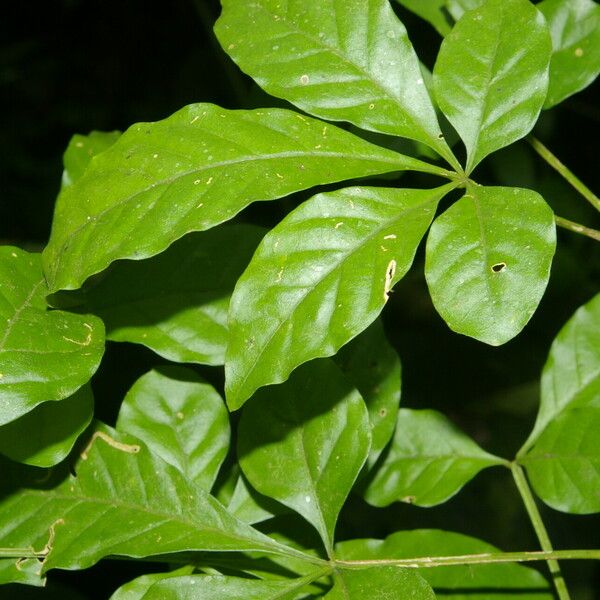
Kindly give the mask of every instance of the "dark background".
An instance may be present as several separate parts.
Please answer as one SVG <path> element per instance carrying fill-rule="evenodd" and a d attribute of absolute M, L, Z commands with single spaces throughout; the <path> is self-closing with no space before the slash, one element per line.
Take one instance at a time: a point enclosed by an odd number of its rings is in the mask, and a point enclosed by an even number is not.
<path fill-rule="evenodd" d="M 0 243 L 40 250 L 48 239 L 54 201 L 60 184 L 63 152 L 72 134 L 100 130 L 122 130 L 135 122 L 161 119 L 191 102 L 213 102 L 229 108 L 286 105 L 265 95 L 229 61 L 211 34 L 219 9 L 217 0 L 172 0 L 166 4 L 143 1 L 58 0 L 13 6 L 0 20 Z M 386 328 L 404 363 L 403 406 L 441 409 L 488 450 L 511 458 L 530 430 L 538 403 L 538 378 L 553 337 L 575 309 L 599 291 L 600 244 L 561 230 L 551 283 L 538 311 L 521 336 L 497 349 L 449 332 L 431 305 L 422 274 L 422 249 L 410 274 L 397 286 L 384 314 Z M 476 535 L 507 550 L 536 549 L 537 544 L 508 472 L 494 468 L 477 477 L 457 497 L 441 507 L 426 510 L 397 504 L 382 510 L 369 507 L 358 497 L 351 498 L 341 516 L 337 537 L 382 537 L 401 528 L 439 527 Z M 599 85 L 595 85 L 542 116 L 535 133 L 594 190 L 600 191 L 597 142 L 600 132 Z M 484 162 L 475 176 L 482 183 L 519 185 L 539 190 L 560 215 L 598 228 L 598 215 L 542 162 L 523 142 Z M 43 591 L 10 586 L 0 590 L 0 598 L 107 598 L 117 586 L 139 574 L 158 569 L 163 565 L 106 560 L 84 573 L 51 573 L 49 588 Z M 112 344 L 94 381 L 98 417 L 112 422 L 124 392 L 142 372 L 165 361 L 140 347 Z M 543 508 L 543 514 L 556 548 L 600 547 L 600 517 L 565 515 Z M 600 598 L 600 571 L 593 562 L 565 563 L 566 578 L 576 600 Z M 423 61 L 431 68 L 440 40 L 432 28 L 403 10 L 398 10 Z M 284 203 L 268 203 L 243 213 L 247 218 L 273 224 L 305 194 Z M 200 369 L 215 385 L 222 385 L 220 370 Z M 401 185 L 424 183 L 407 175 Z"/>

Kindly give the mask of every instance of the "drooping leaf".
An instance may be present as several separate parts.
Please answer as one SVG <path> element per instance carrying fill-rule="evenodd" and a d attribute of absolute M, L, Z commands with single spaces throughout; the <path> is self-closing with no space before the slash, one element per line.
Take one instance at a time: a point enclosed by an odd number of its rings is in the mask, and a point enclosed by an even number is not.
<path fill-rule="evenodd" d="M 42 273 L 40 255 L 29 253 L 15 247 L 0 247 L 0 351 L 0 425 L 13 421 L 43 402 L 61 400 L 71 395 L 89 380 L 97 368 L 104 351 L 104 327 L 99 319 L 90 315 L 77 315 L 61 311 L 48 311 L 45 298 L 48 292 Z"/>
<path fill-rule="evenodd" d="M 244 477 L 240 474 L 238 478 L 230 501 L 227 507 L 228 511 L 243 522 L 250 524 L 256 524 L 268 519 L 287 510 L 287 508 L 267 497 L 260 494 L 249 486 Z"/>
<path fill-rule="evenodd" d="M 115 341 L 140 343 L 171 361 L 223 365 L 228 338 L 227 319 L 230 296 L 237 280 L 247 265 L 264 232 L 263 228 L 242 224 L 233 224 L 186 236 L 155 257 L 141 261 L 119 261 L 112 265 L 105 275 L 85 288 L 81 296 L 84 308 L 101 317 L 105 323 L 107 339 Z"/>
<path fill-rule="evenodd" d="M 378 318 L 370 327 L 340 350 L 334 359 L 338 365 L 361 394 L 368 409 L 372 440 L 371 449 L 367 463 L 368 467 L 372 467 L 392 436 L 395 428 L 401 392 L 401 365 L 399 357 L 386 338 L 382 323 Z"/>
<path fill-rule="evenodd" d="M 544 18 L 528 0 L 489 0 L 480 7 L 466 13 L 443 41 L 434 70 L 434 90 L 439 106 L 460 135 L 467 148 L 466 172 L 470 173 L 487 155 L 527 135 L 534 126 L 545 100 L 548 84 L 548 70 L 551 53 L 551 40 Z M 523 44 L 524 31 L 528 42 Z"/>
<path fill-rule="evenodd" d="M 531 190 L 502 187 L 485 187 L 469 185 L 465 196 L 434 221 L 427 241 L 425 273 L 432 299 L 437 310 L 452 330 L 492 345 L 501 345 L 516 336 L 523 328 L 536 310 L 547 285 L 556 244 L 556 233 L 553 213 L 540 195 Z"/>
<path fill-rule="evenodd" d="M 444 502 L 453 496 L 480 471 L 488 467 L 504 464 L 504 460 L 487 453 L 443 415 L 434 410 L 422 410 L 400 409 L 393 441 L 382 463 L 376 468 L 374 477 L 364 494 L 367 501 L 376 506 L 386 506 L 396 501 L 400 501 L 423 506 L 433 506 Z"/>
<path fill-rule="evenodd" d="M 452 28 L 446 13 L 446 0 L 397 0 L 397 2 L 427 21 L 443 36 L 449 33 Z"/>
<path fill-rule="evenodd" d="M 230 305 L 230 342 L 226 357 L 226 391 L 229 408 L 238 409 L 260 386 L 284 381 L 297 366 L 314 358 L 333 355 L 338 349 L 366 328 L 378 315 L 386 303 L 391 288 L 410 268 L 418 245 L 433 218 L 438 202 L 454 185 L 450 184 L 431 190 L 355 187 L 316 195 L 295 210 L 265 236 L 248 267 L 236 285 Z"/>
<path fill-rule="evenodd" d="M 107 149 L 115 143 L 122 133 L 118 131 L 107 132 L 93 131 L 87 135 L 77 134 L 72 137 L 63 156 L 63 161 L 64 167 L 62 179 L 62 188 L 68 187 L 80 179 L 93 157 Z"/>
<path fill-rule="evenodd" d="M 120 587 L 111 595 L 110 600 L 141 600 L 150 587 L 159 581 L 164 579 L 183 576 L 192 574 L 194 570 L 194 566 L 184 566 L 184 567 L 171 571 L 163 573 L 153 573 L 141 576 L 127 583 Z"/>
<path fill-rule="evenodd" d="M 578 309 L 561 330 L 554 341 L 542 373 L 541 384 L 541 400 L 536 422 L 531 434 L 519 454 L 521 455 L 532 446 L 549 424 L 558 418 L 560 414 L 571 408 L 583 408 L 591 406 L 597 406 L 600 399 L 600 293 L 586 304 Z"/>
<path fill-rule="evenodd" d="M 79 288 L 90 275 L 103 271 L 112 261 L 125 258 L 142 259 L 158 254 L 186 233 L 208 229 L 228 220 L 253 201 L 273 199 L 320 184 L 411 168 L 440 172 L 438 168 L 370 144 L 338 128 L 287 110 L 230 111 L 208 104 L 194 104 L 184 108 L 162 121 L 133 125 L 107 150 L 94 158 L 80 179 L 61 193 L 57 202 L 50 241 L 44 252 L 44 264 L 51 291 Z"/>
<path fill-rule="evenodd" d="M 191 575 L 174 578 L 169 578 L 158 581 L 147 590 L 140 600 L 296 600 L 301 589 L 311 581 L 310 577 L 278 581 L 253 579 L 214 575 Z"/>
<path fill-rule="evenodd" d="M 332 547 L 335 524 L 340 510 L 368 455 L 370 443 L 368 412 L 358 392 L 352 387 L 331 360 L 312 361 L 295 371 L 286 383 L 260 390 L 243 411 L 239 426 L 238 455 L 241 468 L 253 487 L 298 512 L 317 529 L 328 549 Z"/>
<path fill-rule="evenodd" d="M 387 0 L 347 0 L 343 2 L 310 2 L 294 1 L 283 4 L 277 0 L 224 0 L 222 14 L 214 29 L 222 46 L 238 65 L 269 93 L 287 100 L 309 113 L 326 119 L 348 121 L 362 128 L 421 141 L 449 160 L 454 158 L 442 136 L 432 104 L 421 74 L 418 60 L 404 26 L 397 18 Z"/>
<path fill-rule="evenodd" d="M 435 594 L 429 585 L 419 574 L 412 570 L 386 566 L 360 570 L 338 569 L 335 574 L 335 585 L 325 597 L 324 600 L 386 600 L 398 599 L 423 600 L 435 600 Z"/>
<path fill-rule="evenodd" d="M 46 402 L 38 405 L 30 412 L 0 427 L 0 453 L 16 461 L 39 467 L 50 467 L 62 461 L 68 455 L 78 438 L 90 423 L 93 416 L 94 400 L 90 385 L 85 385 L 69 397 L 59 402 Z"/>
<path fill-rule="evenodd" d="M 136 381 L 125 397 L 117 420 L 117 430 L 133 435 L 143 441 L 153 453 L 178 469 L 186 478 L 206 491 L 210 491 L 229 447 L 230 431 L 228 412 L 222 399 L 215 389 L 191 370 L 183 367 L 168 366 L 148 372 Z"/>
<path fill-rule="evenodd" d="M 297 554 L 231 516 L 221 504 L 136 440 L 103 427 L 95 432 L 76 466 L 76 473 L 50 489 L 28 488 L 4 495 L 0 503 L 0 546 L 45 548 L 49 550 L 44 562 L 44 571 L 54 568 L 85 569 L 107 555 L 141 557 L 185 551 L 216 550 L 220 551 L 249 550 Z"/>
<path fill-rule="evenodd" d="M 447 600 L 552 600 L 553 596 L 547 581 L 539 572 L 534 569 L 514 564 L 488 564 L 482 565 L 448 566 L 432 568 L 422 568 L 417 571 L 435 590 L 439 590 L 439 597 Z M 336 553 L 339 558 L 345 560 L 367 560 L 406 559 L 424 557 L 457 556 L 472 554 L 481 554 L 498 552 L 497 548 L 478 539 L 457 533 L 439 530 L 413 530 L 394 533 L 384 540 L 368 539 L 347 541 L 336 545 Z"/>
<path fill-rule="evenodd" d="M 549 424 L 527 455 L 519 460 L 525 466 L 532 486 L 539 497 L 546 503 L 555 509 L 570 513 L 585 514 L 600 512 L 600 426 L 600 393 L 597 393 L 593 405 L 564 411 Z"/>
<path fill-rule="evenodd" d="M 592 0 L 544 0 L 536 6 L 545 17 L 552 37 L 553 51 L 550 67 L 550 81 L 544 108 L 551 108 L 566 98 L 582 90 L 594 81 L 600 72 L 600 6 Z"/>

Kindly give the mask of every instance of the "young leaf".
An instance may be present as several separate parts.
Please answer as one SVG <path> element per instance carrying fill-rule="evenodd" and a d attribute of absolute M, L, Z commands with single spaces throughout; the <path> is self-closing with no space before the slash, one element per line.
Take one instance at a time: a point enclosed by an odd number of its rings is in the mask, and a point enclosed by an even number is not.
<path fill-rule="evenodd" d="M 473 440 L 463 433 L 443 415 L 433 410 L 420 410 L 400 409 L 393 441 L 382 463 L 376 467 L 374 477 L 364 494 L 367 501 L 376 506 L 386 506 L 396 501 L 400 501 L 423 506 L 433 506 L 444 502 L 453 496 L 480 471 L 491 466 L 505 464 L 504 460 L 482 450 Z"/>
<path fill-rule="evenodd" d="M 551 108 L 566 98 L 582 90 L 594 81 L 600 72 L 600 6 L 592 0 L 544 0 L 536 6 L 545 17 L 552 37 L 553 51 L 550 67 L 550 81 L 544 108 Z"/>
<path fill-rule="evenodd" d="M 514 564 L 489 564 L 482 565 L 447 566 L 434 568 L 422 568 L 417 571 L 446 600 L 519 600 L 550 600 L 554 597 L 547 582 L 541 574 L 534 569 Z M 456 556 L 499 552 L 497 548 L 478 539 L 457 533 L 439 530 L 413 530 L 394 533 L 384 540 L 368 539 L 347 541 L 336 545 L 336 555 L 342 560 L 370 560 L 403 559 L 425 557 Z"/>
<path fill-rule="evenodd" d="M 39 467 L 50 467 L 62 461 L 70 452 L 78 438 L 90 423 L 93 417 L 94 401 L 91 387 L 86 384 L 70 397 L 59 402 L 46 402 L 38 405 L 31 411 L 17 419 L 0 427 L 0 453 L 16 461 Z"/>
<path fill-rule="evenodd" d="M 43 566 L 44 571 L 54 568 L 79 569 L 87 568 L 105 556 L 114 555 L 141 557 L 185 551 L 246 551 L 281 552 L 294 555 L 298 553 L 279 544 L 231 516 L 222 505 L 196 485 L 190 482 L 176 469 L 151 453 L 146 446 L 104 427 L 95 432 L 76 467 L 76 473 L 50 489 L 27 489 L 4 495 L 0 503 L 0 547 L 43 548 L 48 551 Z"/>
<path fill-rule="evenodd" d="M 593 405 L 565 410 L 549 424 L 527 455 L 520 459 L 526 470 L 534 490 L 543 501 L 555 509 L 570 513 L 585 514 L 600 512 L 600 426 L 600 394 L 596 393 Z"/>
<path fill-rule="evenodd" d="M 410 268 L 419 242 L 430 224 L 439 201 L 454 185 L 450 184 L 431 190 L 397 189 L 354 187 L 314 196 L 291 213 L 263 239 L 247 269 L 236 285 L 230 305 L 230 339 L 226 359 L 226 386 L 228 405 L 233 409 L 239 408 L 260 386 L 284 381 L 297 366 L 314 358 L 333 355 L 342 346 L 366 328 L 378 315 L 386 303 L 391 288 Z"/>
<path fill-rule="evenodd" d="M 347 0 L 343 2 L 290 2 L 283 5 L 277 0 L 224 0 L 222 14 L 214 29 L 220 43 L 242 70 L 252 76 L 262 88 L 272 95 L 286 99 L 310 114 L 327 119 L 348 121 L 362 128 L 421 141 L 451 161 L 452 154 L 442 137 L 431 100 L 424 84 L 417 57 L 402 24 L 397 18 L 387 0 Z"/>
<path fill-rule="evenodd" d="M 367 463 L 370 470 L 392 436 L 395 428 L 401 392 L 401 365 L 399 357 L 386 338 L 382 323 L 378 318 L 374 323 L 361 334 L 342 348 L 334 358 L 335 361 L 362 396 L 368 409 L 372 440 L 371 449 Z"/>
<path fill-rule="evenodd" d="M 434 88 L 437 102 L 466 145 L 467 153 L 466 172 L 470 173 L 487 155 L 525 136 L 533 128 L 545 100 L 548 84 L 548 69 L 551 53 L 551 40 L 544 18 L 528 0 L 489 0 L 480 7 L 465 14 L 442 43 L 434 71 Z M 524 31 L 528 42 L 523 44 Z"/>
<path fill-rule="evenodd" d="M 502 187 L 485 187 L 469 185 L 465 196 L 434 221 L 427 240 L 425 273 L 432 299 L 437 310 L 452 330 L 492 345 L 501 345 L 516 336 L 523 328 L 536 310 L 547 285 L 556 244 L 556 233 L 553 213 L 540 195 L 531 190 Z"/>
<path fill-rule="evenodd" d="M 385 566 L 361 570 L 339 569 L 335 571 L 335 584 L 331 591 L 325 596 L 324 600 L 384 600 L 398 599 L 423 600 L 435 600 L 435 594 L 427 582 L 417 573 L 413 570 L 405 569 L 399 569 L 395 567 Z"/>
<path fill-rule="evenodd" d="M 338 514 L 368 455 L 370 443 L 368 414 L 361 396 L 347 381 L 331 360 L 312 361 L 294 372 L 285 384 L 260 390 L 243 411 L 239 427 L 238 452 L 240 466 L 251 484 L 261 493 L 277 500 L 299 513 L 317 529 L 327 549 L 332 547 L 334 530 Z"/>
<path fill-rule="evenodd" d="M 439 168 L 376 146 L 338 128 L 287 110 L 228 111 L 209 104 L 194 104 L 184 108 L 162 121 L 137 124 L 128 129 L 113 146 L 93 159 L 81 178 L 61 193 L 57 202 L 50 242 L 44 252 L 44 264 L 51 291 L 78 288 L 91 275 L 104 270 L 112 261 L 125 258 L 142 259 L 158 254 L 186 233 L 208 229 L 230 219 L 253 201 L 273 199 L 320 184 L 413 168 L 440 173 Z"/>
<path fill-rule="evenodd" d="M 229 447 L 230 433 L 228 413 L 223 401 L 214 388 L 189 369 L 170 366 L 151 371 L 137 380 L 125 397 L 117 420 L 117 429 L 140 439 L 149 447 L 150 451 L 178 469 L 186 478 L 206 491 L 210 491 Z"/>
<path fill-rule="evenodd" d="M 157 582 L 167 578 L 178 577 L 192 574 L 194 570 L 194 566 L 184 566 L 182 568 L 163 573 L 153 573 L 141 576 L 125 584 L 118 589 L 111 595 L 110 600 L 141 600 L 150 587 Z"/>
<path fill-rule="evenodd" d="M 247 265 L 265 230 L 251 225 L 235 224 L 222 226 L 205 232 L 187 235 L 158 256 L 142 261 L 121 261 L 112 265 L 105 275 L 84 290 L 84 308 L 103 318 L 107 331 L 107 339 L 115 341 L 141 343 L 171 361 L 223 365 L 228 338 L 227 319 L 230 296 L 237 280 Z"/>
<path fill-rule="evenodd" d="M 72 137 L 63 156 L 63 161 L 64 167 L 61 185 L 62 188 L 68 187 L 80 179 L 93 157 L 107 149 L 115 143 L 122 133 L 118 131 L 108 132 L 93 131 L 87 136 L 77 134 Z"/>
<path fill-rule="evenodd" d="M 595 406 L 600 393 L 600 293 L 590 301 L 579 308 L 561 330 L 553 343 L 542 374 L 541 383 L 541 400 L 536 422 L 531 434 L 519 454 L 524 454 L 540 436 L 547 426 L 568 409 Z"/>
<path fill-rule="evenodd" d="M 452 27 L 448 18 L 446 8 L 446 0 L 397 0 L 397 2 L 427 21 L 443 36 L 447 35 L 450 31 Z"/>
<path fill-rule="evenodd" d="M 45 298 L 48 292 L 42 273 L 40 255 L 29 253 L 14 247 L 0 247 L 0 324 L 0 387 L 0 425 L 13 421 L 43 402 L 61 400 L 71 395 L 89 380 L 98 367 L 104 351 L 104 327 L 99 319 L 90 315 L 77 315 L 61 311 L 48 311 Z"/>

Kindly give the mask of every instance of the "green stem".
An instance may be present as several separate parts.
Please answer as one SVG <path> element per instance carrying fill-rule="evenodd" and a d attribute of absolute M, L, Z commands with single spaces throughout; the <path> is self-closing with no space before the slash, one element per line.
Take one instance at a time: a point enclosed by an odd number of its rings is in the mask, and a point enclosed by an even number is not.
<path fill-rule="evenodd" d="M 447 566 L 472 565 L 529 562 L 540 561 L 578 559 L 585 559 L 600 560 L 600 549 L 595 550 L 573 550 L 491 553 L 487 553 L 468 555 L 411 558 L 407 559 L 356 560 L 345 561 L 336 559 L 335 564 L 340 567 L 351 569 L 362 569 L 383 566 L 395 566 L 403 568 L 429 568 Z"/>
<path fill-rule="evenodd" d="M 580 224 L 558 216 L 555 216 L 555 221 L 557 226 L 567 229 L 571 231 L 588 237 L 597 241 L 600 241 L 600 231 L 584 226 Z"/>
<path fill-rule="evenodd" d="M 553 552 L 552 544 L 536 504 L 528 483 L 524 472 L 521 466 L 514 462 L 511 464 L 511 470 L 515 483 L 520 494 L 543 551 L 548 552 Z M 557 559 L 554 557 L 546 559 L 547 564 L 553 579 L 559 600 L 570 600 L 570 596 L 560 569 Z"/>
<path fill-rule="evenodd" d="M 555 170 L 597 210 L 600 211 L 600 199 L 553 154 L 543 143 L 533 136 L 528 136 L 527 140 L 535 151 Z"/>
<path fill-rule="evenodd" d="M 13 558 L 17 559 L 22 558 L 43 558 L 46 554 L 43 552 L 37 552 L 32 548 L 0 548 L 0 558 Z"/>

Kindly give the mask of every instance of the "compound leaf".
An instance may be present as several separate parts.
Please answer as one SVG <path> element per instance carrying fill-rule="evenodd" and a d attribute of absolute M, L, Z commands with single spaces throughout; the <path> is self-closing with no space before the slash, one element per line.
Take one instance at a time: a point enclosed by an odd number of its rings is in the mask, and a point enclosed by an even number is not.
<path fill-rule="evenodd" d="M 17 419 L 43 402 L 61 400 L 70 396 L 89 380 L 98 367 L 104 351 L 104 328 L 102 322 L 94 316 L 47 310 L 45 299 L 48 292 L 42 272 L 40 255 L 29 253 L 15 247 L 1 247 L 0 252 L 0 377 L 0 426 Z"/>
<path fill-rule="evenodd" d="M 523 328 L 536 310 L 547 285 L 556 244 L 556 233 L 553 213 L 540 195 L 531 190 L 502 187 L 485 187 L 469 185 L 465 196 L 434 221 L 427 240 L 425 273 L 432 299 L 437 310 L 452 330 L 475 338 L 491 345 L 501 345 L 516 336 Z"/>
<path fill-rule="evenodd" d="M 331 360 L 312 361 L 295 371 L 287 382 L 281 385 L 260 390 L 243 411 L 239 426 L 238 455 L 241 468 L 251 485 L 261 493 L 275 499 L 299 513 L 317 529 L 328 549 L 332 547 L 335 524 L 340 510 L 368 455 L 370 443 L 368 414 L 361 396 L 347 381 Z"/>
<path fill-rule="evenodd" d="M 317 195 L 301 205 L 265 236 L 248 267 L 236 285 L 230 305 L 230 339 L 226 359 L 226 388 L 228 405 L 233 409 L 239 408 L 260 386 L 284 381 L 295 367 L 314 358 L 333 355 L 339 348 L 366 328 L 378 315 L 386 303 L 391 288 L 410 268 L 418 245 L 434 216 L 438 201 L 453 187 L 449 185 L 431 190 L 397 189 L 355 187 Z"/>
<path fill-rule="evenodd" d="M 338 128 L 287 110 L 230 111 L 208 104 L 194 104 L 184 108 L 162 121 L 133 125 L 107 150 L 93 158 L 84 174 L 76 183 L 62 191 L 57 202 L 50 241 L 44 252 L 44 266 L 51 291 L 79 288 L 89 276 L 104 270 L 112 261 L 125 258 L 142 259 L 158 254 L 186 233 L 208 229 L 230 219 L 253 201 L 273 199 L 320 184 L 411 168 L 421 168 L 438 173 L 439 168 L 376 146 Z"/>
<path fill-rule="evenodd" d="M 348 121 L 362 128 L 421 141 L 449 160 L 453 156 L 441 134 L 433 106 L 420 71 L 419 63 L 404 26 L 397 18 L 387 0 L 351 0 L 308 3 L 298 0 L 282 3 L 277 0 L 224 0 L 222 14 L 214 29 L 223 47 L 236 63 L 270 94 L 287 100 L 309 113 L 326 119 Z"/>
<path fill-rule="evenodd" d="M 90 423 L 93 416 L 94 400 L 91 388 L 87 383 L 71 396 L 59 402 L 45 402 L 38 405 L 32 410 L 19 418 L 0 427 L 0 453 L 16 461 L 39 467 L 50 467 L 62 461 L 69 454 L 78 438 Z"/>
<path fill-rule="evenodd" d="M 551 40 L 544 18 L 528 0 L 489 0 L 480 7 L 466 13 L 443 41 L 434 70 L 434 88 L 437 102 L 466 145 L 467 153 L 466 172 L 470 173 L 480 161 L 489 154 L 518 140 L 531 131 L 543 106 L 548 86 L 548 70 L 551 54 Z M 523 43 L 523 32 L 527 32 L 527 44 Z"/>
<path fill-rule="evenodd" d="M 490 564 L 484 565 L 447 566 L 434 568 L 422 568 L 417 571 L 445 600 L 526 600 L 550 600 L 554 597 L 545 578 L 534 569 L 514 564 Z M 342 560 L 370 560 L 407 559 L 423 557 L 456 556 L 499 552 L 497 548 L 476 538 L 448 531 L 426 530 L 401 531 L 393 534 L 384 540 L 368 539 L 346 541 L 336 545 L 336 555 Z"/>
<path fill-rule="evenodd" d="M 470 438 L 462 432 L 443 415 L 434 410 L 419 410 L 401 409 L 399 413 L 394 438 L 381 464 L 377 466 L 374 477 L 364 494 L 367 501 L 376 506 L 386 506 L 396 501 L 400 501 L 427 507 L 442 503 L 453 496 L 480 471 L 491 466 L 505 464 L 503 460 L 484 451 Z"/>
<path fill-rule="evenodd" d="M 229 447 L 230 431 L 228 412 L 222 399 L 215 389 L 191 370 L 183 367 L 170 366 L 151 371 L 137 380 L 124 398 L 117 422 L 117 429 L 141 439 L 153 453 L 178 469 L 185 477 L 205 490 L 210 491 Z"/>
<path fill-rule="evenodd" d="M 600 6 L 592 0 L 544 0 L 536 6 L 545 17 L 552 37 L 553 51 L 550 67 L 550 81 L 544 108 L 551 108 L 566 98 L 582 90 L 594 81 L 600 72 Z"/>

